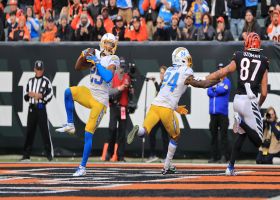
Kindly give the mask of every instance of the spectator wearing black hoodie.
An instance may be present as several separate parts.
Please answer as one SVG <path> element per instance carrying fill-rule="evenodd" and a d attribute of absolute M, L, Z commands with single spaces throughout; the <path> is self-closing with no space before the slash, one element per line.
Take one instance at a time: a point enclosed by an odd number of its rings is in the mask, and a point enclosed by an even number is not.
<path fill-rule="evenodd" d="M 62 15 L 60 19 L 60 24 L 58 25 L 58 29 L 56 35 L 55 41 L 57 42 L 64 41 L 69 41 L 73 40 L 73 31 L 70 25 L 68 24 L 67 20 L 67 16 L 63 15 Z"/>
<path fill-rule="evenodd" d="M 117 38 L 118 36 L 118 41 L 125 41 L 124 34 L 125 36 L 125 28 L 126 28 L 124 24 L 122 16 L 117 16 L 115 21 L 115 25 L 112 30 L 112 34 L 116 36 Z"/>

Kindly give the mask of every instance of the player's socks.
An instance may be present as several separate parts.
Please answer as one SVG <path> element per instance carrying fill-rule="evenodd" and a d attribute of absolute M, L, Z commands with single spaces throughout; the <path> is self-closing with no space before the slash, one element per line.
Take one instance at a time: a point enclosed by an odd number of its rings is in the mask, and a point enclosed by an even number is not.
<path fill-rule="evenodd" d="M 74 107 L 74 103 L 72 95 L 70 88 L 67 88 L 65 91 L 64 97 L 65 99 L 65 106 L 67 114 L 67 121 L 68 123 L 72 123 L 73 125 L 74 121 L 73 116 Z"/>
<path fill-rule="evenodd" d="M 167 169 L 165 170 L 169 169 L 172 160 L 176 151 L 177 146 L 177 142 L 172 139 L 170 139 L 169 146 L 168 145 L 168 150 L 164 165 L 164 169 Z"/>
<path fill-rule="evenodd" d="M 144 136 L 146 132 L 145 128 L 141 127 L 140 126 L 137 134 L 139 137 L 143 137 Z"/>
<path fill-rule="evenodd" d="M 234 167 L 235 162 L 238 156 L 242 146 L 246 138 L 246 133 L 244 134 L 238 134 L 238 135 L 233 145 L 233 146 L 230 159 L 230 165 Z"/>
<path fill-rule="evenodd" d="M 84 167 L 86 167 L 86 164 L 90 155 L 92 147 L 92 142 L 93 134 L 88 132 L 85 132 L 84 145 L 83 155 L 82 160 L 80 165 Z"/>

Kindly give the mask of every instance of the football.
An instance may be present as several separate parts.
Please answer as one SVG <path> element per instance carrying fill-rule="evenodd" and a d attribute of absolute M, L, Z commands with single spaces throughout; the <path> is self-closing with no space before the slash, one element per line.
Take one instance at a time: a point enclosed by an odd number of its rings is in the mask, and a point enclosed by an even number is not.
<path fill-rule="evenodd" d="M 88 49 L 84 55 L 82 54 L 79 56 L 76 62 L 75 69 L 77 70 L 81 70 L 90 68 L 94 65 L 92 63 L 87 61 L 86 58 L 86 57 L 91 55 L 95 55 L 95 49 L 91 48 L 88 48 Z"/>

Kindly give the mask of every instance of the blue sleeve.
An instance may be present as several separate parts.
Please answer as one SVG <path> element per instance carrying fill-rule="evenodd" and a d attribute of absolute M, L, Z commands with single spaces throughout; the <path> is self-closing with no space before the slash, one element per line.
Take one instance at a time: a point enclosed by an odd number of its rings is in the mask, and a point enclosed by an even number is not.
<path fill-rule="evenodd" d="M 211 87 L 207 89 L 207 95 L 210 97 L 215 97 L 215 93 L 212 88 L 213 87 Z"/>
<path fill-rule="evenodd" d="M 225 94 L 229 93 L 231 85 L 229 79 L 225 79 L 224 82 L 223 80 L 224 86 L 217 86 L 216 91 L 218 96 L 219 95 L 227 95 Z"/>
<path fill-rule="evenodd" d="M 177 0 L 174 1 L 174 6 L 175 12 L 179 12 L 180 10 L 180 2 Z"/>
<path fill-rule="evenodd" d="M 104 67 L 99 63 L 96 64 L 97 71 L 98 69 L 99 74 L 103 80 L 107 83 L 108 83 L 112 80 L 113 76 L 113 75 L 112 71 L 109 70 Z"/>

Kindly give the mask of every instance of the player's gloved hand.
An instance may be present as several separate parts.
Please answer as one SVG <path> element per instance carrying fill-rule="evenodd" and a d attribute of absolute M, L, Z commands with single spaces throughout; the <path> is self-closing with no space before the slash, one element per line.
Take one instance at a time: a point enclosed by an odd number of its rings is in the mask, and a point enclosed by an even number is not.
<path fill-rule="evenodd" d="M 203 81 L 207 79 L 204 77 L 194 77 L 194 80 L 199 81 Z"/>
<path fill-rule="evenodd" d="M 186 115 L 188 112 L 187 108 L 186 110 L 186 105 L 179 105 L 175 111 L 180 114 L 182 115 Z"/>
<path fill-rule="evenodd" d="M 89 52 L 90 48 L 86 48 L 88 49 L 83 50 L 81 54 L 83 57 Z"/>
<path fill-rule="evenodd" d="M 250 99 L 255 99 L 256 97 L 254 93 L 252 92 L 251 88 L 250 83 L 246 83 L 244 84 L 247 95 L 249 98 Z"/>
<path fill-rule="evenodd" d="M 89 62 L 93 64 L 96 64 L 100 62 L 100 61 L 95 55 L 91 55 L 86 57 L 87 62 Z"/>

